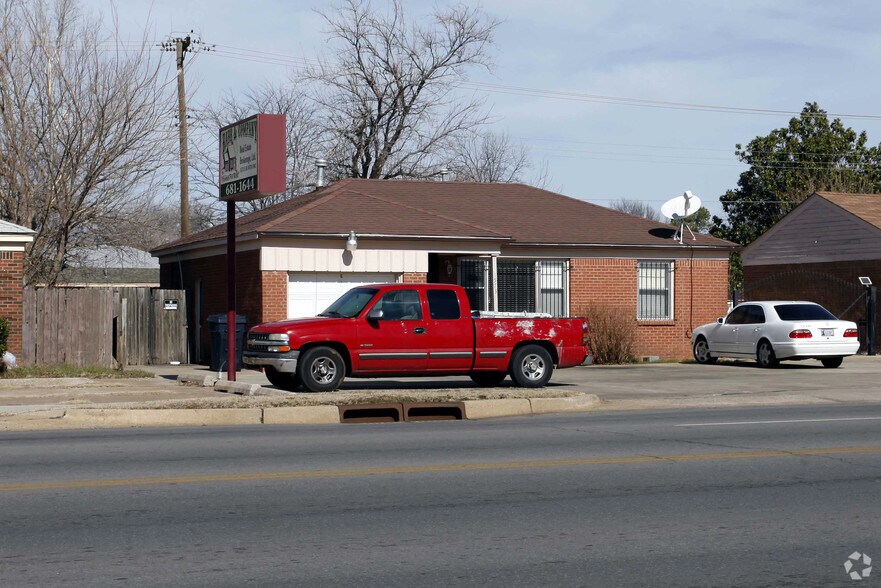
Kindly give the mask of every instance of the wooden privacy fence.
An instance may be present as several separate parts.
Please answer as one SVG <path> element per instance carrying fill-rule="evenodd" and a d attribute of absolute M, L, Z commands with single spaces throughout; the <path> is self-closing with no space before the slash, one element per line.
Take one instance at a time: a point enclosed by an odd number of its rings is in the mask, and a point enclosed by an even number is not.
<path fill-rule="evenodd" d="M 26 288 L 24 292 L 23 325 L 23 365 L 51 365 L 63 363 L 78 366 L 116 367 L 129 365 L 162 364 L 188 361 L 185 291 L 149 288 Z"/>

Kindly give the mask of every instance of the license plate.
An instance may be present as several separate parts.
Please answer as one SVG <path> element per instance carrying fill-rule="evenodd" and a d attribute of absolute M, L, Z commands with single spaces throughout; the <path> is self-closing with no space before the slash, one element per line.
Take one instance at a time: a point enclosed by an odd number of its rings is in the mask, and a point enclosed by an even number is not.
<path fill-rule="evenodd" d="M 830 328 L 824 328 L 819 330 L 821 331 L 821 336 L 828 337 L 834 336 L 834 329 Z"/>

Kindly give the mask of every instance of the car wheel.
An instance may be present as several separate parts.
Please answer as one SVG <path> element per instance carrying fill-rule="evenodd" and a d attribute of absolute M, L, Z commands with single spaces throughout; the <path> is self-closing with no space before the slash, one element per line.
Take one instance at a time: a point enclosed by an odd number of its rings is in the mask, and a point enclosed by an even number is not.
<path fill-rule="evenodd" d="M 493 387 L 498 385 L 507 377 L 507 373 L 503 372 L 475 372 L 470 375 L 471 379 L 480 387 Z"/>
<path fill-rule="evenodd" d="M 829 358 L 825 358 L 821 359 L 822 365 L 826 368 L 837 368 L 841 365 L 843 361 L 843 357 L 831 357 Z"/>
<path fill-rule="evenodd" d="M 292 392 L 298 390 L 302 384 L 298 375 L 293 373 L 278 372 L 274 367 L 265 367 L 264 374 L 271 384 L 277 388 Z"/>
<path fill-rule="evenodd" d="M 298 375 L 304 387 L 311 392 L 329 392 L 338 388 L 345 377 L 345 363 L 340 353 L 329 347 L 314 347 L 302 354 L 298 363 Z"/>
<path fill-rule="evenodd" d="M 759 366 L 763 368 L 771 368 L 776 367 L 779 363 L 771 345 L 767 340 L 760 341 L 757 349 L 756 360 Z"/>
<path fill-rule="evenodd" d="M 709 346 L 707 340 L 703 337 L 699 337 L 696 341 L 693 347 L 693 355 L 698 364 L 711 364 L 716 362 L 717 358 L 710 355 Z"/>
<path fill-rule="evenodd" d="M 511 364 L 511 377 L 517 385 L 523 387 L 542 387 L 546 385 L 552 375 L 554 368 L 552 359 L 548 351 L 538 345 L 526 345 L 514 351 Z"/>

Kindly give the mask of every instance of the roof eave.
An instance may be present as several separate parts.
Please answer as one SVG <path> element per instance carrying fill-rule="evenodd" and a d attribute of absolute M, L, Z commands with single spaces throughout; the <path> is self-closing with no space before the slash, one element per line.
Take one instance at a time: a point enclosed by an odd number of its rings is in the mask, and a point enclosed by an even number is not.
<path fill-rule="evenodd" d="M 703 245 L 681 244 L 677 242 L 668 244 L 660 244 L 654 245 L 650 244 L 618 243 L 562 243 L 540 242 L 512 242 L 507 245 L 513 247 L 550 247 L 573 248 L 638 248 L 655 249 L 690 248 L 706 250 L 719 250 L 736 251 L 742 247 L 736 244 L 728 245 Z"/>
<path fill-rule="evenodd" d="M 458 236 L 421 234 L 416 235 L 400 234 L 368 233 L 361 233 L 356 231 L 357 238 L 380 238 L 402 240 L 422 239 L 441 240 L 488 241 L 510 241 L 511 237 L 499 236 L 478 236 L 456 235 Z M 348 236 L 349 231 L 337 233 L 316 233 L 294 232 L 265 232 L 257 233 L 261 237 L 302 237 L 311 238 L 344 237 Z"/>
<path fill-rule="evenodd" d="M 498 242 L 510 242 L 510 237 L 474 236 L 416 235 L 396 234 L 363 233 L 357 233 L 358 238 L 379 238 L 401 240 L 432 240 Z M 270 238 L 284 238 L 288 237 L 305 238 L 344 238 L 348 235 L 348 231 L 339 233 L 274 232 L 255 232 L 238 235 L 236 241 L 239 242 Z M 226 237 L 198 241 L 169 247 L 160 247 L 150 251 L 151 255 L 157 257 L 222 246 L 226 244 Z"/>

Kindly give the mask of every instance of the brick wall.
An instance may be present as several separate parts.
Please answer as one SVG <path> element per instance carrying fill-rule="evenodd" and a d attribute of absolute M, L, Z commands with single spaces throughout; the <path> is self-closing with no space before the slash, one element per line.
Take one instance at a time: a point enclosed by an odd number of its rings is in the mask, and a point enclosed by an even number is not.
<path fill-rule="evenodd" d="M 818 303 L 840 318 L 857 322 L 865 318 L 865 288 L 859 284 L 858 277 L 869 276 L 875 285 L 881 286 L 881 260 L 864 260 L 860 261 L 824 263 L 744 266 L 744 283 L 743 300 L 806 300 Z M 881 320 L 876 326 L 876 341 L 881 341 Z M 861 326 L 860 331 L 860 341 L 865 346 L 865 335 Z"/>
<path fill-rule="evenodd" d="M 406 271 L 403 275 L 403 283 L 413 283 L 411 284 L 427 283 L 427 273 L 415 272 L 411 273 Z"/>
<path fill-rule="evenodd" d="M 685 359 L 691 357 L 690 338 L 692 329 L 725 314 L 727 306 L 728 260 L 675 260 L 674 303 L 673 321 L 637 321 L 636 357 L 654 355 L 664 359 Z M 591 307 L 602 306 L 622 308 L 636 320 L 637 300 L 637 259 L 585 259 L 570 259 L 570 305 L 573 317 L 586 314 Z"/>
<path fill-rule="evenodd" d="M 24 252 L 0 251 L 0 317 L 9 319 L 9 328 L 8 349 L 14 355 L 21 356 L 22 346 L 23 281 L 24 277 Z"/>

